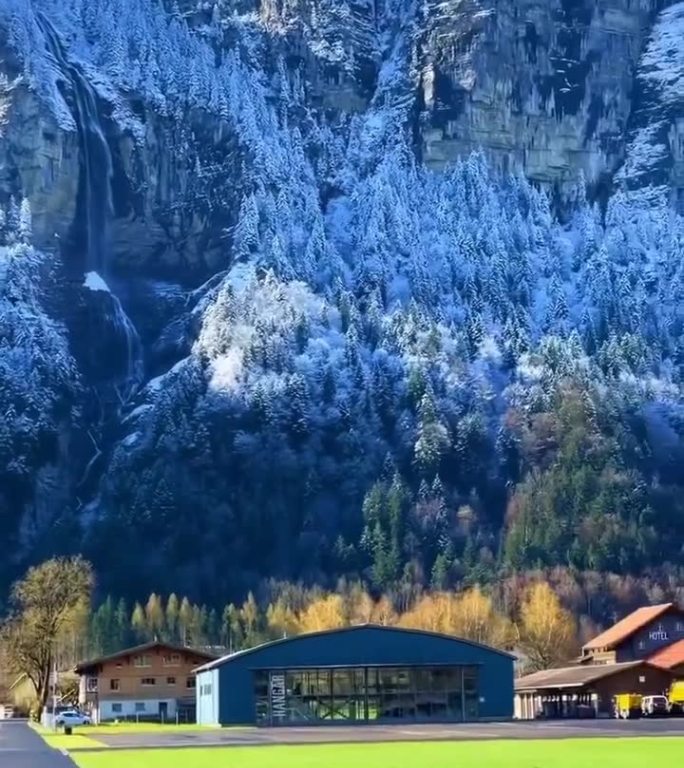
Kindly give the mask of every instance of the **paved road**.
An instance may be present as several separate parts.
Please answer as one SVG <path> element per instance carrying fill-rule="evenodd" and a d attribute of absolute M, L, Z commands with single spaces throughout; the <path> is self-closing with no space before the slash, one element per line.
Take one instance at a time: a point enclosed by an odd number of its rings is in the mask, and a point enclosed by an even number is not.
<path fill-rule="evenodd" d="M 450 740 L 529 739 L 566 739 L 599 737 L 672 736 L 684 737 L 684 719 L 624 721 L 607 720 L 487 723 L 446 725 L 336 726 L 209 730 L 189 733 L 175 732 L 99 735 L 93 737 L 109 747 L 130 748 L 162 748 L 203 747 L 360 742 Z"/>
<path fill-rule="evenodd" d="M 28 727 L 27 723 L 22 721 L 8 721 L 0 720 L 0 768 L 75 768 L 74 764 L 70 759 L 59 752 L 48 747 L 40 737 Z"/>

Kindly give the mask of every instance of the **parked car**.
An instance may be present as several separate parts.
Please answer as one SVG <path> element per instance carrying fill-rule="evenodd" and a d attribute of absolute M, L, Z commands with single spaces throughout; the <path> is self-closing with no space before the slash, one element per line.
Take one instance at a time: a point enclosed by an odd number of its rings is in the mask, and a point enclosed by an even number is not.
<path fill-rule="evenodd" d="M 666 716 L 669 712 L 669 707 L 667 697 L 663 695 L 650 695 L 648 696 L 644 696 L 641 703 L 642 713 L 645 716 L 651 717 Z"/>
<path fill-rule="evenodd" d="M 91 725 L 91 719 L 89 716 L 75 710 L 67 710 L 58 714 L 55 721 L 56 726 L 60 727 L 67 726 L 76 726 Z"/>

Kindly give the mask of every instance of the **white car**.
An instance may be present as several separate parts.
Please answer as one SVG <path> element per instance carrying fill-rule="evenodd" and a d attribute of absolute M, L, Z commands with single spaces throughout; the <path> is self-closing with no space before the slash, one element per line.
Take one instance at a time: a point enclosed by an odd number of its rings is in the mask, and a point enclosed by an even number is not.
<path fill-rule="evenodd" d="M 65 726 L 76 726 L 91 725 L 91 718 L 75 710 L 67 710 L 58 714 L 55 721 L 56 726 L 60 727 Z"/>

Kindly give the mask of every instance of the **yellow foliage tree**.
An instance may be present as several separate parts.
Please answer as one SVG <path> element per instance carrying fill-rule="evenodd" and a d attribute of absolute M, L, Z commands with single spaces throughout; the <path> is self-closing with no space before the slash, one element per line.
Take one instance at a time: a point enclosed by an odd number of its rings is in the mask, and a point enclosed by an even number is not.
<path fill-rule="evenodd" d="M 507 618 L 494 608 L 491 598 L 481 592 L 478 587 L 459 594 L 438 592 L 426 595 L 410 610 L 402 615 L 398 621 L 401 626 L 409 627 L 452 635 L 501 648 L 510 646 L 513 634 L 511 625 Z"/>
<path fill-rule="evenodd" d="M 479 588 L 475 587 L 463 593 L 457 597 L 453 615 L 452 632 L 457 636 L 477 642 L 500 648 L 505 648 L 511 645 L 513 638 L 513 627 L 508 618 L 497 611 L 494 606 L 491 597 L 481 592 Z"/>
<path fill-rule="evenodd" d="M 344 601 L 340 594 L 329 594 L 312 601 L 297 617 L 298 632 L 313 632 L 345 626 Z"/>
<path fill-rule="evenodd" d="M 285 601 L 280 598 L 269 605 L 266 612 L 266 618 L 269 634 L 276 638 L 289 636 L 297 633 L 299 628 L 297 617 L 293 610 L 287 605 Z"/>
<path fill-rule="evenodd" d="M 573 615 L 563 608 L 556 594 L 547 583 L 539 581 L 528 587 L 523 596 L 517 630 L 519 646 L 527 656 L 530 671 L 546 669 L 571 658 L 577 651 L 577 626 Z"/>
<path fill-rule="evenodd" d="M 397 623 L 399 618 L 390 600 L 385 596 L 383 596 L 374 604 L 371 617 L 371 622 L 384 626 L 389 626 Z"/>

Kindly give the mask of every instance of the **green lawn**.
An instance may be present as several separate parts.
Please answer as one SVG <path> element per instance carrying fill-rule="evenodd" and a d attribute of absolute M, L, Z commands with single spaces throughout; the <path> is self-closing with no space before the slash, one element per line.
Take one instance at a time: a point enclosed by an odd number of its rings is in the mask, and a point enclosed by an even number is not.
<path fill-rule="evenodd" d="M 214 729 L 220 729 L 220 726 L 212 726 L 192 724 L 170 724 L 148 723 L 121 722 L 117 723 L 107 723 L 96 725 L 74 727 L 73 734 L 82 737 L 87 737 L 105 734 L 110 735 L 137 733 L 155 733 L 162 732 L 189 733 Z M 55 731 L 32 722 L 32 727 L 42 736 L 55 736 Z M 58 729 L 59 734 L 63 729 Z"/>
<path fill-rule="evenodd" d="M 684 751 L 684 738 L 629 738 L 624 739 L 604 739 L 529 741 L 432 742 L 246 747 L 136 751 L 113 750 L 100 753 L 75 753 L 72 757 L 80 768 L 222 768 L 417 768 L 555 768 L 644 768 L 648 766 L 678 766 Z"/>
<path fill-rule="evenodd" d="M 182 733 L 189 733 L 210 730 L 213 726 L 202 726 L 194 724 L 183 724 L 179 725 L 148 723 L 121 722 L 89 726 L 74 727 L 72 735 L 65 736 L 62 729 L 53 730 L 36 723 L 31 724 L 34 730 L 39 733 L 45 742 L 50 746 L 57 749 L 65 749 L 72 751 L 106 747 L 107 745 L 97 740 L 99 735 L 122 735 L 134 733 L 165 733 L 169 732 Z"/>

